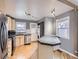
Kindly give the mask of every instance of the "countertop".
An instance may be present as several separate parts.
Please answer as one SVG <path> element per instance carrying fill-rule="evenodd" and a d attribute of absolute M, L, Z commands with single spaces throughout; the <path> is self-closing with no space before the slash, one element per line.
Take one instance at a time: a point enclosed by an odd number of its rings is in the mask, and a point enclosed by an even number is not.
<path fill-rule="evenodd" d="M 27 36 L 28 35 L 32 35 L 29 33 L 16 33 L 16 36 L 22 35 Z"/>
<path fill-rule="evenodd" d="M 14 55 L 9 58 L 12 59 L 22 59 L 20 58 L 25 59 L 29 59 L 34 53 L 37 49 L 38 47 L 38 43 L 37 42 L 33 42 L 29 45 L 26 45 L 20 46 L 15 49 Z"/>

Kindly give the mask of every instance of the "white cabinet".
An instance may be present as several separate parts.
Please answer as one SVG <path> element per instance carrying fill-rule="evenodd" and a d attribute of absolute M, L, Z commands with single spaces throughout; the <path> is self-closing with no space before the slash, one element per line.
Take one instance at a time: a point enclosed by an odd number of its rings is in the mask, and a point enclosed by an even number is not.
<path fill-rule="evenodd" d="M 15 30 L 15 26 L 16 24 L 15 20 L 10 18 L 11 17 L 7 17 L 8 21 L 7 19 L 7 29 L 10 30 Z"/>
<path fill-rule="evenodd" d="M 38 45 L 39 49 L 38 48 L 39 53 L 38 56 L 39 58 L 40 59 L 53 59 L 53 47 L 52 46 L 44 45 L 43 45 L 39 43 L 39 47 Z"/>
<path fill-rule="evenodd" d="M 38 59 L 37 53 L 37 49 L 33 54 L 31 58 L 29 59 Z"/>
<path fill-rule="evenodd" d="M 20 36 L 16 36 L 16 47 L 23 45 L 24 45 L 24 35 L 18 35 Z"/>
<path fill-rule="evenodd" d="M 8 59 L 11 55 L 12 51 L 12 43 L 11 39 L 8 39 L 7 43 L 8 53 Z"/>

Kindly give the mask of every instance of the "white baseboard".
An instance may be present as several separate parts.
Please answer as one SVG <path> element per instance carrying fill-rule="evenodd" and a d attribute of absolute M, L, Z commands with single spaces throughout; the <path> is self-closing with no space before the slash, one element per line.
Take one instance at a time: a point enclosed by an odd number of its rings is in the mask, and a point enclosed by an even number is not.
<path fill-rule="evenodd" d="M 75 55 L 61 48 L 59 48 L 59 50 L 68 54 L 71 56 L 73 56 L 73 57 L 77 58 L 79 57 Z"/>

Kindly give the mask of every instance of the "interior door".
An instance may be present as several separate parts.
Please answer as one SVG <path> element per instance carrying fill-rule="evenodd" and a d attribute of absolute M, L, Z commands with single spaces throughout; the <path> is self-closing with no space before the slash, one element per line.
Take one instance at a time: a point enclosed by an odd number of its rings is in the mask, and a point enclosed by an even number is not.
<path fill-rule="evenodd" d="M 36 41 L 37 39 L 37 23 L 30 23 L 30 27 L 31 35 L 31 41 Z"/>

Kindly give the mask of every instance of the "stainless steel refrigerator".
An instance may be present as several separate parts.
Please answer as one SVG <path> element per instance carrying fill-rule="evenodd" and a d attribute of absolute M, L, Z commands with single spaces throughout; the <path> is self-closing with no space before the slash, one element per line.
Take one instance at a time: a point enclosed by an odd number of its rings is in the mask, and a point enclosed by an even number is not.
<path fill-rule="evenodd" d="M 0 14 L 0 59 L 7 59 L 7 45 L 8 33 L 6 25 L 7 18 L 4 14 Z"/>

